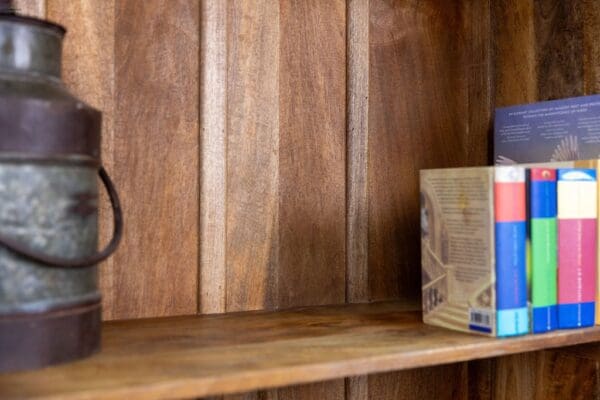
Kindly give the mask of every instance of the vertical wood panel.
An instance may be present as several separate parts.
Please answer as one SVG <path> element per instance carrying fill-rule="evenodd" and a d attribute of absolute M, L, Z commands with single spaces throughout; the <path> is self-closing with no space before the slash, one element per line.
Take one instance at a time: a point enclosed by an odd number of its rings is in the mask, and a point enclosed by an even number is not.
<path fill-rule="evenodd" d="M 467 114 L 468 118 L 468 130 L 466 156 L 467 162 L 472 165 L 486 165 L 490 163 L 493 152 L 492 146 L 493 142 L 493 107 L 492 100 L 493 61 L 492 38 L 492 21 L 490 0 L 464 0 L 462 4 L 465 62 L 463 72 L 466 76 L 468 88 L 467 96 L 468 106 Z"/>
<path fill-rule="evenodd" d="M 115 27 L 115 0 L 108 0 L 101 3 L 93 0 L 84 0 L 76 2 L 68 0 L 48 0 L 47 7 L 47 18 L 63 25 L 68 29 L 63 48 L 63 80 L 72 93 L 92 106 L 102 111 L 102 161 L 110 175 L 115 169 L 113 154 L 115 144 L 114 139 L 115 90 L 114 57 Z M 115 315 L 115 279 L 117 275 L 114 270 L 114 259 L 110 258 L 100 265 L 100 289 L 103 294 L 103 311 L 105 319 L 112 319 Z M 107 243 L 112 233 L 112 211 L 107 196 L 100 190 L 100 237 L 102 243 Z M 128 189 L 116 182 L 121 193 Z M 126 251 L 122 247 L 119 252 Z"/>
<path fill-rule="evenodd" d="M 370 32 L 369 126 L 369 279 L 371 299 L 399 298 L 406 301 L 414 301 L 420 298 L 420 269 L 414 266 L 419 265 L 418 172 L 421 168 L 476 164 L 487 148 L 467 151 L 471 142 L 467 125 L 468 94 L 463 56 L 462 17 L 459 7 L 452 2 L 429 1 L 414 3 L 394 2 L 371 1 Z M 476 154 L 473 160 L 468 158 L 469 154 Z"/>
<path fill-rule="evenodd" d="M 497 359 L 494 371 L 494 388 L 492 392 L 494 400 L 511 400 L 516 398 L 525 400 L 534 399 L 536 383 L 536 377 L 541 359 L 540 358 L 541 353 L 535 352 L 504 357 Z"/>
<path fill-rule="evenodd" d="M 345 3 L 341 0 L 286 1 L 281 2 L 280 31 L 280 138 L 279 177 L 280 187 L 279 214 L 280 239 L 279 292 L 279 306 L 283 308 L 300 305 L 314 305 L 345 302 L 345 118 L 346 80 Z"/>
<path fill-rule="evenodd" d="M 327 400 L 345 400 L 344 383 L 344 379 L 322 382 L 306 385 L 291 386 L 278 390 L 278 395 L 277 400 L 314 400 L 318 399 Z"/>
<path fill-rule="evenodd" d="M 113 299 L 111 318 L 131 318 L 195 313 L 197 308 L 198 222 L 198 60 L 199 12 L 198 3 L 183 0 L 166 2 L 154 0 L 145 2 L 117 1 L 115 20 L 115 106 L 115 122 L 113 146 L 114 175 L 121 192 L 126 227 L 121 249 L 114 257 L 112 285 L 105 294 Z"/>
<path fill-rule="evenodd" d="M 283 308 L 292 306 L 337 303 L 345 302 L 345 262 L 345 216 L 346 90 L 346 8 L 343 0 L 323 0 L 299 1 L 283 0 L 280 4 L 280 99 L 279 106 L 280 128 L 279 177 L 279 224 L 280 232 L 278 305 Z M 278 390 L 278 400 L 313 399 L 325 399 L 332 400 L 344 398 L 344 379 Z"/>
<path fill-rule="evenodd" d="M 600 34 L 600 3 L 596 0 L 584 0 L 584 63 L 583 67 L 584 71 L 584 90 L 586 94 L 595 94 L 600 93 L 600 47 L 598 44 L 598 38 Z"/>
<path fill-rule="evenodd" d="M 240 0 L 230 2 L 228 13 L 229 23 L 228 45 L 227 102 L 227 176 L 226 263 L 227 311 L 237 311 L 273 308 L 277 301 L 277 285 L 279 238 L 278 208 L 279 112 L 279 5 L 270 0 L 247 2 Z"/>
<path fill-rule="evenodd" d="M 541 101 L 557 98 L 577 96 L 583 94 L 583 67 L 584 63 L 583 40 L 583 0 L 571 0 L 567 2 L 560 0 L 536 0 L 534 4 L 535 47 L 537 74 L 537 82 L 538 88 L 537 99 Z"/>
<path fill-rule="evenodd" d="M 467 363 L 460 363 L 431 368 L 416 369 L 398 372 L 374 375 L 373 377 L 380 383 L 377 385 L 369 385 L 370 395 L 369 399 L 386 400 L 384 399 L 403 400 L 430 399 L 441 400 L 451 400 L 466 399 L 468 394 L 467 379 Z"/>
<path fill-rule="evenodd" d="M 537 96 L 537 81 L 535 57 L 535 37 L 533 19 L 534 12 L 532 0 L 523 1 L 519 0 L 493 0 L 494 49 L 495 93 L 495 106 L 499 107 L 535 101 Z"/>
<path fill-rule="evenodd" d="M 536 365 L 538 381 L 536 383 L 536 400 L 559 400 L 563 399 L 578 400 L 596 399 L 600 398 L 600 386 L 598 370 L 598 360 L 593 357 L 587 358 L 581 358 L 575 356 L 566 350 L 546 351 L 542 352 L 542 356 L 541 362 Z"/>
<path fill-rule="evenodd" d="M 368 150 L 368 110 L 369 82 L 369 0 L 348 0 L 347 5 L 347 169 L 346 198 L 347 202 L 346 257 L 346 301 L 352 303 L 365 302 L 369 301 L 368 264 L 368 192 L 367 170 Z M 357 400 L 368 399 L 368 376 L 347 377 L 345 384 L 346 400 Z"/>
<path fill-rule="evenodd" d="M 368 268 L 368 196 L 367 171 L 368 149 L 369 48 L 369 0 L 349 0 L 347 8 L 347 142 L 347 255 L 346 259 L 347 277 L 347 301 L 352 303 L 369 301 Z"/>
<path fill-rule="evenodd" d="M 199 313 L 226 312 L 226 269 L 225 265 L 226 239 L 225 221 L 227 200 L 226 195 L 226 126 L 227 94 L 227 3 L 222 1 L 201 0 L 201 35 L 200 52 L 201 56 L 200 73 L 201 88 L 200 107 L 201 128 L 200 177 L 200 262 L 199 285 Z"/>
<path fill-rule="evenodd" d="M 495 359 L 483 359 L 468 362 L 468 396 L 469 400 L 493 400 L 492 396 L 495 363 Z"/>

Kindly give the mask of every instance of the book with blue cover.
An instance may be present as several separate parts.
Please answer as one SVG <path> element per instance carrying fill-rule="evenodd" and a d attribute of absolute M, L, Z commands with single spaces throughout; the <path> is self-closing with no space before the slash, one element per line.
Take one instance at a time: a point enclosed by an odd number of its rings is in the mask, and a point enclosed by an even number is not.
<path fill-rule="evenodd" d="M 494 156 L 495 164 L 502 165 L 521 163 L 580 160 L 600 158 L 600 95 L 593 95 L 498 108 L 495 113 L 494 130 Z"/>

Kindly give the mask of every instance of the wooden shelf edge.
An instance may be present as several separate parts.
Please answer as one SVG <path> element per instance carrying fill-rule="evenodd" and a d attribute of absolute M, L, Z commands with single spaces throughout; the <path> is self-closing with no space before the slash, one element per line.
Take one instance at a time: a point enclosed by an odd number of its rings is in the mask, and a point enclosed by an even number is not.
<path fill-rule="evenodd" d="M 419 312 L 397 303 L 379 303 L 366 305 L 324 306 L 274 312 L 253 312 L 206 316 L 195 316 L 113 322 L 105 323 L 103 329 L 103 351 L 90 359 L 37 371 L 0 375 L 0 398 L 73 399 L 161 398 L 210 396 L 307 383 L 350 376 L 430 366 L 600 341 L 600 327 L 507 339 L 496 339 L 460 333 L 424 325 Z"/>

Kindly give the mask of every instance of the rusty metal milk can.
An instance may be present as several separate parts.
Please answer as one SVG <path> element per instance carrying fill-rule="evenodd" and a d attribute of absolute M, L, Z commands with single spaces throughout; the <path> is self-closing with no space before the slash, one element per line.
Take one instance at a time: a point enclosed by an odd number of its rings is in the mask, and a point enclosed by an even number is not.
<path fill-rule="evenodd" d="M 68 94 L 61 80 L 61 53 L 64 28 L 46 21 L 14 15 L 11 10 L 9 1 L 0 0 L 0 372 L 34 368 L 84 357 L 98 351 L 100 343 L 100 294 L 98 290 L 96 264 L 109 256 L 117 247 L 122 232 L 122 221 L 118 198 L 113 186 L 100 161 L 100 141 L 101 113 Z M 97 253 L 98 231 L 98 174 L 107 191 L 113 207 L 114 223 L 113 238 L 103 251 Z"/>

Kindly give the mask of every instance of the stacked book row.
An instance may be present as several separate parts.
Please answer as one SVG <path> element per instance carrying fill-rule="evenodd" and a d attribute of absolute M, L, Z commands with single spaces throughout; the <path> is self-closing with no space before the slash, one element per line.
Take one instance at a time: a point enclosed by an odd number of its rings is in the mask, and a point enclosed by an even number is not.
<path fill-rule="evenodd" d="M 498 336 L 510 336 L 592 326 L 600 317 L 596 318 L 598 240 L 596 231 L 598 210 L 597 169 L 576 167 L 580 165 L 591 166 L 596 162 L 572 162 L 537 166 L 506 166 L 425 170 L 421 171 L 421 223 L 423 312 L 424 322 L 449 328 Z"/>

